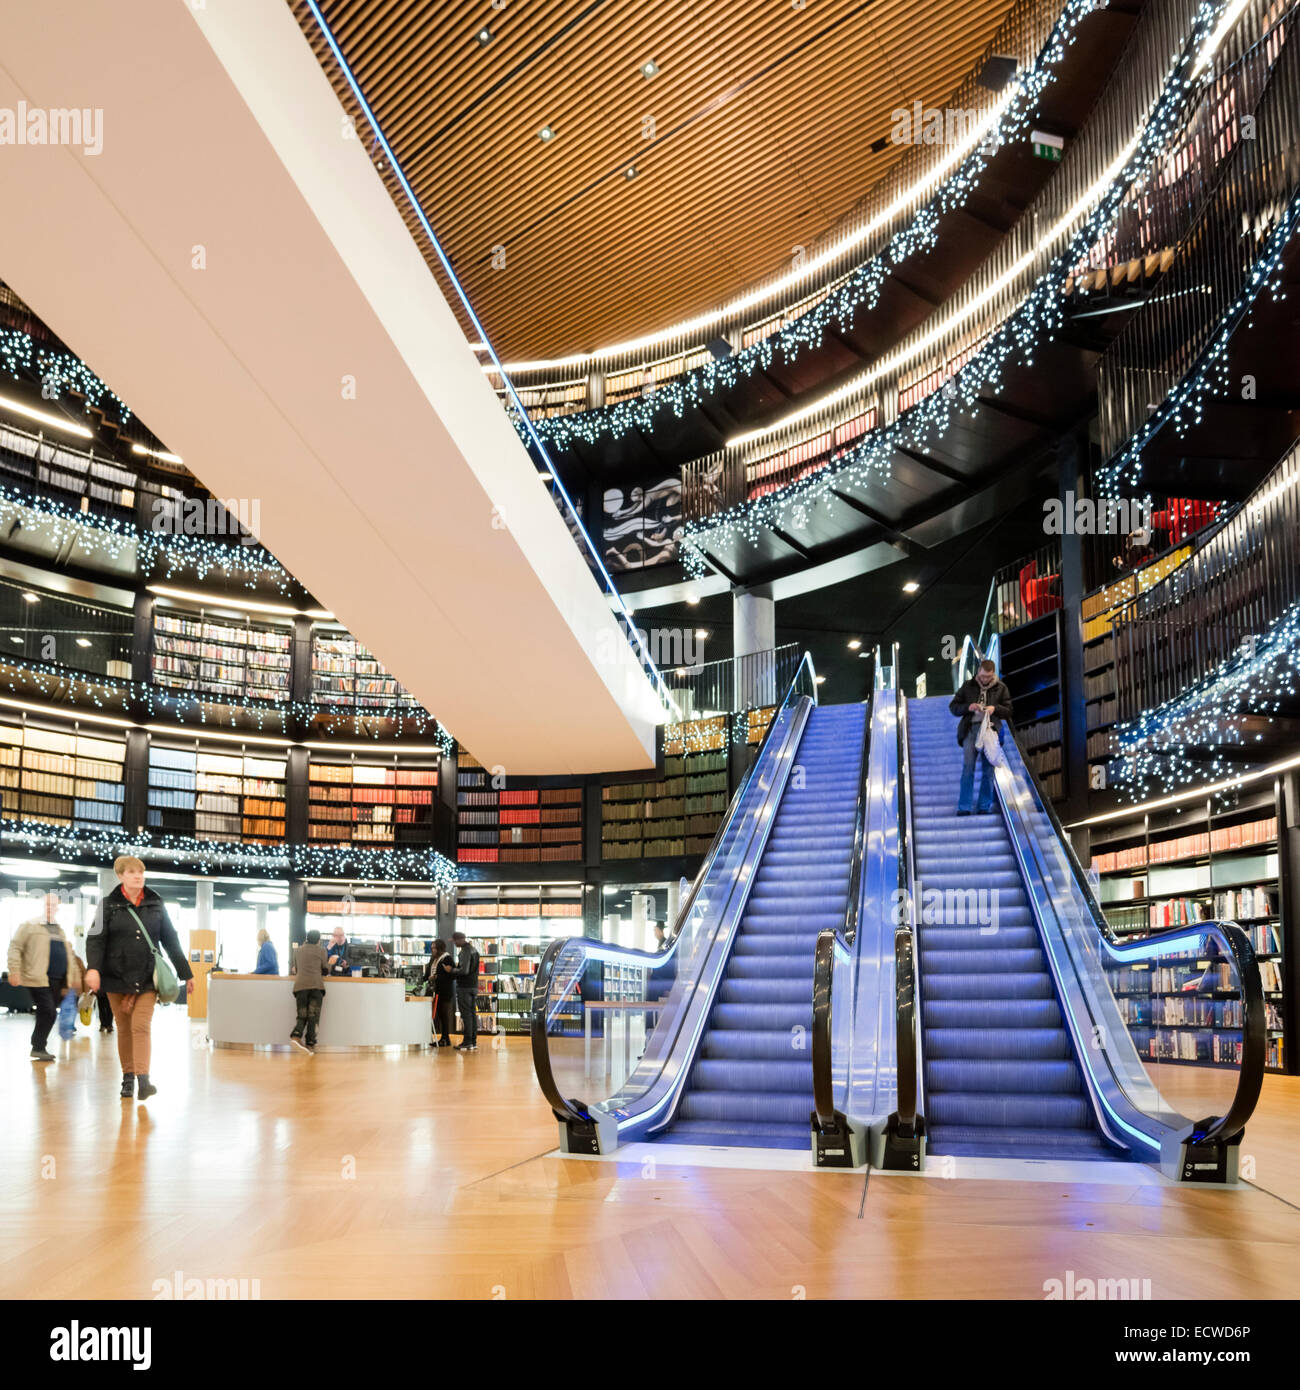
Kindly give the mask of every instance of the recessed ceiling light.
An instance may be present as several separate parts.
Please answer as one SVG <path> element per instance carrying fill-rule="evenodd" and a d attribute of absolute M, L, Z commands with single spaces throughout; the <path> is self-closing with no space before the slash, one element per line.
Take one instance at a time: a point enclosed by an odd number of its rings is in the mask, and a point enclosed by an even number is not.
<path fill-rule="evenodd" d="M 39 602 L 39 596 L 29 591 L 25 591 L 22 596 L 26 602 L 33 604 Z"/>
<path fill-rule="evenodd" d="M 852 639 L 848 641 L 847 645 L 850 650 L 858 651 L 862 644 L 859 639 Z"/>
<path fill-rule="evenodd" d="M 16 635 L 11 635 L 10 640 L 12 643 L 21 644 L 24 642 L 24 638 Z"/>
<path fill-rule="evenodd" d="M 628 165 L 625 171 L 625 179 L 629 181 L 633 180 L 637 175 L 637 170 L 635 165 Z"/>
<path fill-rule="evenodd" d="M 492 40 L 493 36 L 492 31 L 485 26 L 478 31 L 476 35 L 476 40 L 480 46 L 485 46 Z"/>
<path fill-rule="evenodd" d="M 687 668 L 683 667 L 676 668 L 675 674 L 679 677 L 685 677 L 687 674 Z"/>
<path fill-rule="evenodd" d="M 695 631 L 695 637 L 699 640 L 705 640 L 708 635 L 707 630 L 700 629 Z"/>
<path fill-rule="evenodd" d="M 919 590 L 920 586 L 918 582 L 908 580 L 903 586 L 903 592 L 908 593 L 913 593 Z"/>
<path fill-rule="evenodd" d="M 688 594 L 685 601 L 690 605 L 698 605 L 700 601 L 700 598 L 698 594 Z"/>
<path fill-rule="evenodd" d="M 660 69 L 658 64 L 654 60 L 649 60 L 640 66 L 640 72 L 644 79 L 649 80 L 658 75 Z"/>
<path fill-rule="evenodd" d="M 83 637 L 78 637 L 76 640 L 76 644 L 80 647 L 87 648 L 92 645 L 90 639 Z"/>
<path fill-rule="evenodd" d="M 550 141 L 554 138 L 555 133 L 551 127 L 547 126 L 543 126 L 537 133 L 537 137 L 542 143 L 546 143 Z"/>
<path fill-rule="evenodd" d="M 547 482 L 551 481 L 553 477 L 552 473 L 548 471 L 539 472 L 539 477 L 542 481 Z"/>
<path fill-rule="evenodd" d="M 825 682 L 826 678 L 824 675 L 818 675 L 816 678 L 816 683 L 821 684 Z"/>

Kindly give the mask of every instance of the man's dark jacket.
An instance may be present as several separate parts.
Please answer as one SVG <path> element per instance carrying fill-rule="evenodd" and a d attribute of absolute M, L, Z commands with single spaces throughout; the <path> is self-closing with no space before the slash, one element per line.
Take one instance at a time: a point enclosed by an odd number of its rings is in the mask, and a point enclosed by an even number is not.
<path fill-rule="evenodd" d="M 131 905 L 120 884 L 103 899 L 86 936 L 87 966 L 100 972 L 102 990 L 108 993 L 137 994 L 154 989 L 154 956 L 131 912 Z M 192 970 L 160 896 L 146 886 L 139 906 L 134 909 L 155 945 L 166 952 L 181 980 L 191 979 Z"/>
<path fill-rule="evenodd" d="M 480 960 L 480 954 L 473 946 L 468 944 L 460 949 L 453 974 L 458 991 L 477 992 Z"/>
<path fill-rule="evenodd" d="M 1012 718 L 1012 703 L 1009 690 L 1001 680 L 996 679 L 986 688 L 982 688 L 976 679 L 972 678 L 965 682 L 949 704 L 952 714 L 961 716 L 958 726 L 957 739 L 959 745 L 963 745 L 973 723 L 973 716 L 969 709 L 969 705 L 983 703 L 992 707 L 993 712 L 990 716 L 995 731 L 999 731 L 1003 721 L 1010 722 Z"/>

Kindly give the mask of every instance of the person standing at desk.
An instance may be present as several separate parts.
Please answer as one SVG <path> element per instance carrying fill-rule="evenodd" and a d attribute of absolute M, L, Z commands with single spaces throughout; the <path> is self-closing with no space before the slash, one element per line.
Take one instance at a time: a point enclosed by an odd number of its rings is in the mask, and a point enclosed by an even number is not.
<path fill-rule="evenodd" d="M 458 953 L 454 972 L 457 1005 L 462 1021 L 462 1042 L 455 1050 L 477 1051 L 477 1028 L 476 1005 L 480 959 L 478 951 L 463 933 L 455 932 L 452 937 Z"/>
<path fill-rule="evenodd" d="M 264 927 L 259 929 L 257 936 L 259 947 L 255 968 L 253 973 L 259 975 L 278 975 L 278 958 L 274 945 L 271 941 L 268 930 Z"/>
<path fill-rule="evenodd" d="M 329 967 L 326 951 L 319 943 L 321 934 L 315 929 L 307 932 L 305 941 L 299 945 L 293 956 L 291 972 L 295 978 L 293 988 L 296 1010 L 296 1023 L 289 1039 L 292 1046 L 309 1055 L 314 1055 L 318 1027 L 325 995 L 324 976 Z"/>
<path fill-rule="evenodd" d="M 336 926 L 333 930 L 331 941 L 327 947 L 328 967 L 327 974 L 341 976 L 351 973 L 348 958 L 348 944 L 342 926 Z"/>

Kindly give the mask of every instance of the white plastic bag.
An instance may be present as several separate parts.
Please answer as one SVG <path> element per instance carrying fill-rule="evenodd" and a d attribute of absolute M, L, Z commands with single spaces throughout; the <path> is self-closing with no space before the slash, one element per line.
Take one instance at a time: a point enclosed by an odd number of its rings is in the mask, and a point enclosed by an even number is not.
<path fill-rule="evenodd" d="M 977 752 L 982 753 L 991 765 L 996 768 L 1005 765 L 1006 759 L 1001 747 L 998 731 L 994 729 L 991 712 L 987 712 L 980 722 L 981 726 L 977 739 Z"/>

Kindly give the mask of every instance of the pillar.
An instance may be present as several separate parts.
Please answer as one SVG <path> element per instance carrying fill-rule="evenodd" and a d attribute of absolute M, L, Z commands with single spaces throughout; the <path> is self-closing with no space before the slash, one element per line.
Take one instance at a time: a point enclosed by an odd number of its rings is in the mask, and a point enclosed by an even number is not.
<path fill-rule="evenodd" d="M 296 946 L 305 941 L 307 926 L 307 884 L 302 878 L 291 878 L 288 883 L 289 895 L 289 923 L 290 955 Z"/>
<path fill-rule="evenodd" d="M 775 602 L 773 598 L 748 590 L 733 591 L 733 648 L 735 679 L 731 704 L 734 711 L 773 705 L 779 697 L 775 689 L 774 657 L 764 662 L 755 654 L 775 652 Z"/>

